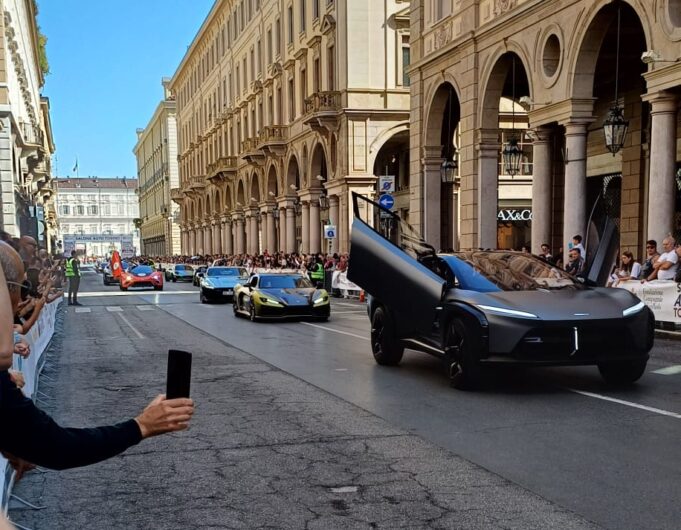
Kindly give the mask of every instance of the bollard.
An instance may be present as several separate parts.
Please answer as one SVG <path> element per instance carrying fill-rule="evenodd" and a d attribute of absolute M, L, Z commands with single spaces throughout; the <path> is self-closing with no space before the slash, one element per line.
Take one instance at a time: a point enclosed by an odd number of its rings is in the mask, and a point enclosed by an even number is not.
<path fill-rule="evenodd" d="M 360 290 L 359 299 L 360 302 L 365 302 L 365 294 L 364 290 Z"/>

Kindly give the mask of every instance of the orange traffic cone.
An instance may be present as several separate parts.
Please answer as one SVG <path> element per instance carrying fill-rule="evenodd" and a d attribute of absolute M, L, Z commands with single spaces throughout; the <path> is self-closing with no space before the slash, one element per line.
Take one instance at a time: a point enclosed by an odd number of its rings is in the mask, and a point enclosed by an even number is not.
<path fill-rule="evenodd" d="M 359 299 L 360 302 L 365 302 L 365 294 L 364 290 L 360 290 Z"/>

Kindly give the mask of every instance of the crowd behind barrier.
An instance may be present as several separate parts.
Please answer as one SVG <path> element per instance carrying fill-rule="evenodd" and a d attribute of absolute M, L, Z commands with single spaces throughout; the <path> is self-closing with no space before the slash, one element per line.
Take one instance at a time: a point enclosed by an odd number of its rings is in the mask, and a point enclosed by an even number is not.
<path fill-rule="evenodd" d="M 13 369 L 23 374 L 25 381 L 25 385 L 22 390 L 26 396 L 32 398 L 35 402 L 35 396 L 39 377 L 45 362 L 44 354 L 54 333 L 55 327 L 56 315 L 61 299 L 57 299 L 45 305 L 36 323 L 23 338 L 30 345 L 31 353 L 27 358 L 14 355 Z M 2 481 L 0 488 L 3 514 L 6 514 L 15 474 L 5 458 L 0 455 L 0 477 Z"/>
<path fill-rule="evenodd" d="M 640 298 L 653 312 L 657 322 L 668 323 L 673 324 L 675 328 L 681 328 L 681 283 L 669 280 L 655 280 L 644 282 L 637 280 L 628 280 L 630 281 L 620 282 L 616 287 L 628 290 Z"/>

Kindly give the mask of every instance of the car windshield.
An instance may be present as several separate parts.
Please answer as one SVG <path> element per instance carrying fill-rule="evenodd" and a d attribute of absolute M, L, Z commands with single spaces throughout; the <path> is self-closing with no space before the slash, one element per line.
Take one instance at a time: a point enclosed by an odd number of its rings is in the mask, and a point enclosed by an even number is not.
<path fill-rule="evenodd" d="M 541 259 L 526 253 L 495 251 L 490 252 L 482 251 L 470 251 L 443 256 L 458 281 L 460 288 L 482 292 L 505 291 L 521 291 L 543 289 L 562 289 L 567 288 L 580 289 L 584 286 L 566 272 Z"/>
<path fill-rule="evenodd" d="M 151 267 L 144 265 L 140 265 L 131 269 L 130 272 L 134 274 L 150 274 L 154 271 Z"/>
<path fill-rule="evenodd" d="M 187 265 L 176 265 L 175 270 L 179 272 L 184 271 L 193 271 L 193 269 L 191 266 Z"/>
<path fill-rule="evenodd" d="M 259 287 L 263 289 L 279 288 L 283 289 L 292 288 L 312 288 L 313 286 L 307 278 L 297 275 L 293 276 L 279 275 L 273 275 L 269 276 L 260 276 Z"/>
<path fill-rule="evenodd" d="M 214 276 L 230 276 L 247 277 L 248 275 L 246 269 L 242 268 L 234 267 L 215 267 L 207 269 L 207 276 L 211 277 Z"/>

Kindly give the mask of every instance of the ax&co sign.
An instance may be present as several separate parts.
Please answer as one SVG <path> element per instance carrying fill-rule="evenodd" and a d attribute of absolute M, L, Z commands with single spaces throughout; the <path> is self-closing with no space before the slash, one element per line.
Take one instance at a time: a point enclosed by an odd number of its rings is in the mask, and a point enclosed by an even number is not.
<path fill-rule="evenodd" d="M 506 222 L 523 221 L 530 221 L 533 219 L 532 210 L 530 209 L 499 209 L 497 217 L 498 221 Z"/>

